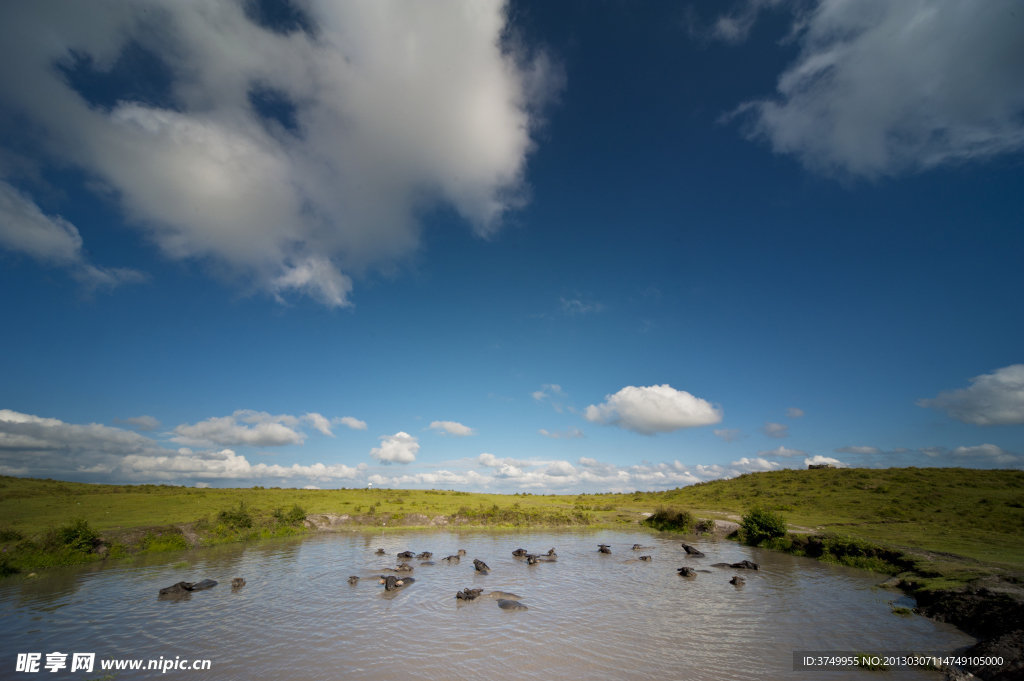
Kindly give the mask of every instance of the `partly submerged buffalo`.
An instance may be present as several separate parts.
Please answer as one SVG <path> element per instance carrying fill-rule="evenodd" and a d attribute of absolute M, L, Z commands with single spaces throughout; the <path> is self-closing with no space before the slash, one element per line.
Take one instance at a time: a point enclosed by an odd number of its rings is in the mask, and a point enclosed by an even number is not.
<path fill-rule="evenodd" d="M 759 564 L 746 560 L 735 563 L 715 563 L 711 567 L 742 569 L 759 570 Z"/>
<path fill-rule="evenodd" d="M 686 552 L 690 556 L 697 558 L 705 557 L 706 555 L 696 548 L 686 543 L 682 543 L 682 547 Z"/>
<path fill-rule="evenodd" d="M 239 588 L 244 587 L 246 583 L 245 579 L 238 577 L 232 579 L 231 586 L 235 589 Z"/>
<path fill-rule="evenodd" d="M 730 579 L 730 584 L 739 587 L 744 585 L 745 581 L 743 577 L 735 576 Z"/>
<path fill-rule="evenodd" d="M 610 545 L 600 544 L 599 547 L 598 552 L 600 553 L 607 554 L 611 554 Z"/>
<path fill-rule="evenodd" d="M 432 557 L 432 553 L 428 551 L 425 551 L 415 556 L 416 559 L 421 560 L 428 560 Z"/>
<path fill-rule="evenodd" d="M 683 577 L 688 577 L 692 578 L 696 577 L 696 571 L 689 567 L 684 566 L 677 569 L 678 574 Z"/>
<path fill-rule="evenodd" d="M 375 553 L 377 555 L 386 555 L 386 551 L 382 548 L 378 548 Z"/>
<path fill-rule="evenodd" d="M 408 577 L 400 578 L 393 576 L 381 576 L 379 583 L 384 585 L 386 591 L 392 591 L 404 588 L 415 582 L 414 578 Z"/>
<path fill-rule="evenodd" d="M 414 554 L 410 551 L 404 551 L 397 554 L 397 558 L 405 560 L 406 559 L 410 559 L 414 558 Z"/>
<path fill-rule="evenodd" d="M 521 548 L 514 550 L 512 553 L 513 557 L 523 557 L 527 555 L 527 550 L 522 548 Z"/>
<path fill-rule="evenodd" d="M 457 592 L 455 597 L 457 600 L 472 601 L 477 599 L 483 591 L 483 589 L 471 589 L 467 588 Z"/>
<path fill-rule="evenodd" d="M 473 562 L 476 571 L 486 574 L 490 571 L 489 565 L 478 559 L 474 559 Z"/>
<path fill-rule="evenodd" d="M 200 590 L 208 589 L 216 586 L 218 582 L 208 579 L 195 583 L 179 582 L 169 587 L 160 589 L 159 595 L 178 595 Z"/>
<path fill-rule="evenodd" d="M 641 556 L 640 555 L 639 560 L 645 562 L 650 562 L 652 561 L 652 557 L 648 555 L 646 556 Z"/>
<path fill-rule="evenodd" d="M 360 579 L 360 577 L 356 576 L 351 576 L 347 579 L 348 583 L 353 585 L 358 583 Z"/>
<path fill-rule="evenodd" d="M 509 611 L 527 611 L 528 607 L 516 600 L 500 599 L 497 602 L 499 608 Z"/>
<path fill-rule="evenodd" d="M 450 564 L 460 564 L 460 557 L 457 555 L 453 555 L 442 559 L 441 558 L 442 562 L 446 562 Z"/>

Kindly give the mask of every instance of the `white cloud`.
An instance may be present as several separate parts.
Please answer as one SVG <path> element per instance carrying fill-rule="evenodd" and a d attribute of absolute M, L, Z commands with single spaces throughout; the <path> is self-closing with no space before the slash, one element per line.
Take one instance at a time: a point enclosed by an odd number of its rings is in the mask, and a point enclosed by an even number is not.
<path fill-rule="evenodd" d="M 237 410 L 232 416 L 220 417 L 213 417 L 192 425 L 184 424 L 177 426 L 174 430 L 173 442 L 191 446 L 203 446 L 218 445 L 227 446 L 244 445 L 260 447 L 290 445 L 303 445 L 306 436 L 301 432 L 294 429 L 299 423 L 299 419 L 293 416 L 285 415 L 274 416 L 264 412 L 257 412 L 250 410 Z"/>
<path fill-rule="evenodd" d="M 810 169 L 873 177 L 916 171 L 944 164 L 983 159 L 1024 149 L 1024 41 L 1020 40 L 1019 4 L 1013 0 L 966 2 L 959 0 L 819 0 L 808 4 L 792 3 L 798 8 L 792 34 L 801 47 L 799 57 L 778 77 L 777 98 L 746 102 L 737 111 L 749 115 L 749 135 L 768 140 L 776 153 L 794 154 Z M 745 19 L 756 15 L 757 7 L 772 3 L 752 2 L 739 16 Z M 739 23 L 732 35 L 738 40 L 745 36 L 750 24 Z"/>
<path fill-rule="evenodd" d="M 542 401 L 549 398 L 553 395 L 565 396 L 565 394 L 562 390 L 561 386 L 557 384 L 542 384 L 542 389 L 532 393 L 533 400 Z"/>
<path fill-rule="evenodd" d="M 544 53 L 529 53 L 522 41 L 508 40 L 506 6 L 499 0 L 466 0 L 427 5 L 394 2 L 346 3 L 311 0 L 300 3 L 315 28 L 311 33 L 266 30 L 246 17 L 246 2 L 198 3 L 155 0 L 145 3 L 116 3 L 99 9 L 73 3 L 56 13 L 36 3 L 3 3 L 0 15 L 0 108 L 28 122 L 19 133 L 27 146 L 44 149 L 47 162 L 84 171 L 168 257 L 204 260 L 282 300 L 288 294 L 307 295 L 331 307 L 349 306 L 353 278 L 370 269 L 392 269 L 420 248 L 420 215 L 433 205 L 449 205 L 483 238 L 496 233 L 506 213 L 526 203 L 525 166 L 544 104 L 559 90 L 564 76 Z M 89 104 L 74 90 L 62 67 L 109 71 L 130 44 L 162 58 L 172 79 L 167 106 L 133 100 L 131 93 L 112 106 Z M 51 220 L 44 237 L 20 240 L 25 248 L 64 259 L 75 252 L 77 232 Z M 294 107 L 294 127 L 262 117 L 251 94 L 271 91 Z"/>
<path fill-rule="evenodd" d="M 325 435 L 332 437 L 334 436 L 330 428 L 331 422 L 320 414 L 318 413 L 308 413 L 301 417 L 303 421 L 310 423 L 316 430 Z"/>
<path fill-rule="evenodd" d="M 536 432 L 546 437 L 554 439 L 565 439 L 586 438 L 585 434 L 579 429 L 574 427 L 563 431 L 548 431 L 545 429 L 540 429 Z"/>
<path fill-rule="evenodd" d="M 480 466 L 499 468 L 503 466 L 528 467 L 537 465 L 542 462 L 519 460 L 511 458 L 500 458 L 488 453 L 482 453 L 476 459 Z"/>
<path fill-rule="evenodd" d="M 988 463 L 1009 465 L 1024 462 L 1024 457 L 991 444 L 983 444 L 976 446 L 961 446 L 950 450 L 944 447 L 934 447 L 922 448 L 920 451 L 930 457 L 948 457 L 956 459 L 969 459 L 982 460 Z"/>
<path fill-rule="evenodd" d="M 363 473 L 359 469 L 340 464 L 328 466 L 321 463 L 305 466 L 296 463 L 289 467 L 261 464 L 252 465 L 243 457 L 228 448 L 217 452 L 206 452 L 192 455 L 175 453 L 167 456 L 150 456 L 128 455 L 119 464 L 120 469 L 137 477 L 167 480 L 184 478 L 255 479 L 265 478 L 330 480 L 359 478 Z"/>
<path fill-rule="evenodd" d="M 835 449 L 837 453 L 857 454 L 864 455 L 875 455 L 883 453 L 880 448 L 872 446 L 847 446 Z"/>
<path fill-rule="evenodd" d="M 748 0 L 736 7 L 729 13 L 718 17 L 707 31 L 698 31 L 697 33 L 705 33 L 711 37 L 732 44 L 737 44 L 746 40 L 761 11 L 768 8 L 781 4 L 787 0 Z"/>
<path fill-rule="evenodd" d="M 547 466 L 544 471 L 548 476 L 561 477 L 570 476 L 576 473 L 575 469 L 572 465 L 565 461 L 556 461 Z"/>
<path fill-rule="evenodd" d="M 579 299 L 568 299 L 564 298 L 560 298 L 562 311 L 569 315 L 582 315 L 591 312 L 600 312 L 604 310 L 604 305 L 600 303 L 585 303 Z"/>
<path fill-rule="evenodd" d="M 714 435 L 721 438 L 727 442 L 732 442 L 741 437 L 741 429 L 716 429 L 712 431 Z"/>
<path fill-rule="evenodd" d="M 143 415 L 138 417 L 131 417 L 124 419 L 114 419 L 114 423 L 124 423 L 134 425 L 139 431 L 153 431 L 161 425 L 161 422 L 152 416 Z"/>
<path fill-rule="evenodd" d="M 791 407 L 786 409 L 786 416 L 790 418 L 802 418 L 805 414 L 804 410 L 795 407 Z"/>
<path fill-rule="evenodd" d="M 0 470 L 8 474 L 31 475 L 38 477 L 76 477 L 90 474 L 99 476 L 106 482 L 119 480 L 140 481 L 171 481 L 195 479 L 250 479 L 273 478 L 322 479 L 354 479 L 362 476 L 364 468 L 322 464 L 283 466 L 252 465 L 242 456 L 229 449 L 196 452 L 186 447 L 175 450 L 166 448 L 154 440 L 138 433 L 96 424 L 80 425 L 7 410 L 0 410 Z"/>
<path fill-rule="evenodd" d="M 836 459 L 819 455 L 815 455 L 804 459 L 804 464 L 807 466 L 813 465 L 830 464 L 838 468 L 848 467 L 848 465 Z"/>
<path fill-rule="evenodd" d="M 766 456 L 783 457 L 788 458 L 798 456 L 808 456 L 807 452 L 796 449 L 787 448 L 781 445 L 775 449 L 758 452 L 758 455 L 762 457 Z"/>
<path fill-rule="evenodd" d="M 206 482 L 196 482 L 194 486 L 197 488 L 202 489 L 208 488 L 210 487 L 210 483 Z"/>
<path fill-rule="evenodd" d="M 918 400 L 916 404 L 922 407 L 944 410 L 952 417 L 962 422 L 984 426 L 1024 424 L 1024 364 L 1017 364 L 998 369 L 990 374 L 985 374 L 969 379 L 973 385 L 967 388 L 942 392 L 935 398 Z"/>
<path fill-rule="evenodd" d="M 0 179 L 0 246 L 8 250 L 25 254 L 45 264 L 68 268 L 72 276 L 88 289 L 111 288 L 123 283 L 143 281 L 143 275 L 135 270 L 120 268 L 101 268 L 91 264 L 83 251 L 83 242 L 79 232 L 75 226 L 59 216 L 46 216 L 31 198 Z"/>
<path fill-rule="evenodd" d="M 370 457 L 385 464 L 395 463 L 408 464 L 413 462 L 420 447 L 415 437 L 401 431 L 391 436 L 381 436 L 382 443 L 380 447 L 371 449 Z"/>
<path fill-rule="evenodd" d="M 764 426 L 761 429 L 762 433 L 767 436 L 773 438 L 783 438 L 788 437 L 789 433 L 788 431 L 789 427 L 788 425 L 770 422 L 766 422 Z"/>
<path fill-rule="evenodd" d="M 470 436 L 476 433 L 473 429 L 457 422 L 449 421 L 434 421 L 428 427 L 442 434 L 448 434 L 460 437 Z"/>
<path fill-rule="evenodd" d="M 604 403 L 600 405 L 589 405 L 583 415 L 590 422 L 617 426 L 646 435 L 674 431 L 684 428 L 708 425 L 720 422 L 723 418 L 721 409 L 702 399 L 664 384 L 659 386 L 641 387 L 628 386 L 613 395 L 607 395 Z"/>
<path fill-rule="evenodd" d="M 317 490 L 321 489 L 320 487 L 312 485 L 307 485 L 303 487 L 302 488 L 302 489 L 311 490 Z"/>
<path fill-rule="evenodd" d="M 331 420 L 332 425 L 344 425 L 351 429 L 358 430 L 367 430 L 367 422 L 348 416 L 344 417 L 337 417 Z"/>
<path fill-rule="evenodd" d="M 742 458 L 730 464 L 731 468 L 745 472 L 755 472 L 777 470 L 783 467 L 780 463 L 769 461 L 761 457 L 751 459 L 749 458 Z"/>

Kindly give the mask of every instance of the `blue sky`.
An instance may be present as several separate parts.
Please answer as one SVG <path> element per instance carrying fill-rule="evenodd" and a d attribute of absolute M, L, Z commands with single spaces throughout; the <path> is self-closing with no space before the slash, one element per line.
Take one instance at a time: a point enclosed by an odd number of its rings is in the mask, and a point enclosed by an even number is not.
<path fill-rule="evenodd" d="M 48 2 L 7 4 L 0 11 L 0 308 L 0 473 L 65 479 L 235 486 L 388 486 L 541 492 L 663 489 L 745 472 L 808 465 L 1021 467 L 1024 463 L 1024 75 L 1023 14 L 1014 3 L 747 0 L 734 3 L 452 2 L 435 4 L 294 2 L 186 3 L 151 0 L 92 8 Z"/>

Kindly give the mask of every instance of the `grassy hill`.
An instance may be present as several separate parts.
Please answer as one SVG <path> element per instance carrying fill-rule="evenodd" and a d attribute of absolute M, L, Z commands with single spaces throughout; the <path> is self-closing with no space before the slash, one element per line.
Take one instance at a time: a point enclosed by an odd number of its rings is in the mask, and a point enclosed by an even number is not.
<path fill-rule="evenodd" d="M 647 514 L 662 506 L 692 511 L 695 516 L 737 519 L 755 505 L 783 514 L 793 532 L 833 533 L 876 544 L 940 554 L 949 553 L 990 564 L 1020 568 L 1024 563 L 1024 471 L 1004 470 L 891 468 L 887 469 L 793 470 L 751 474 L 663 492 L 594 495 L 476 494 L 455 491 L 366 489 L 314 490 L 263 488 L 203 489 L 158 485 L 98 485 L 0 476 L 0 538 L 8 564 L 25 568 L 226 542 L 303 533 L 301 519 L 308 513 L 348 513 L 356 525 L 395 527 L 441 516 L 464 525 L 509 526 L 615 526 L 640 522 Z M 110 551 L 101 555 L 80 549 L 88 542 L 69 527 L 75 519 L 97 533 Z"/>

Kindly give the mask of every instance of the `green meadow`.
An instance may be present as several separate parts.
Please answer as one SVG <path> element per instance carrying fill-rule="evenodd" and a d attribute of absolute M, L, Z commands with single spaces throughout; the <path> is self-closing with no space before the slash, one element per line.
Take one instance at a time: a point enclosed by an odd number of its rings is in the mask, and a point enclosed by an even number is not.
<path fill-rule="evenodd" d="M 784 518 L 791 535 L 769 542 L 768 546 L 887 572 L 912 568 L 936 585 L 962 583 L 996 571 L 1016 574 L 1024 564 L 1024 471 L 922 468 L 790 470 L 752 474 L 661 492 L 581 495 L 483 494 L 441 490 L 344 489 L 318 490 L 263 488 L 202 489 L 160 485 L 100 485 L 8 477 L 0 477 L 0 570 L 9 575 L 49 566 L 132 556 L 233 542 L 308 533 L 302 522 L 311 513 L 349 514 L 353 528 L 408 528 L 428 525 L 428 519 L 464 526 L 515 527 L 589 526 L 604 527 L 650 525 L 661 516 L 739 520 L 756 506 Z M 824 551 L 808 552 L 806 536 L 825 537 Z M 653 519 L 644 514 L 662 512 Z"/>

